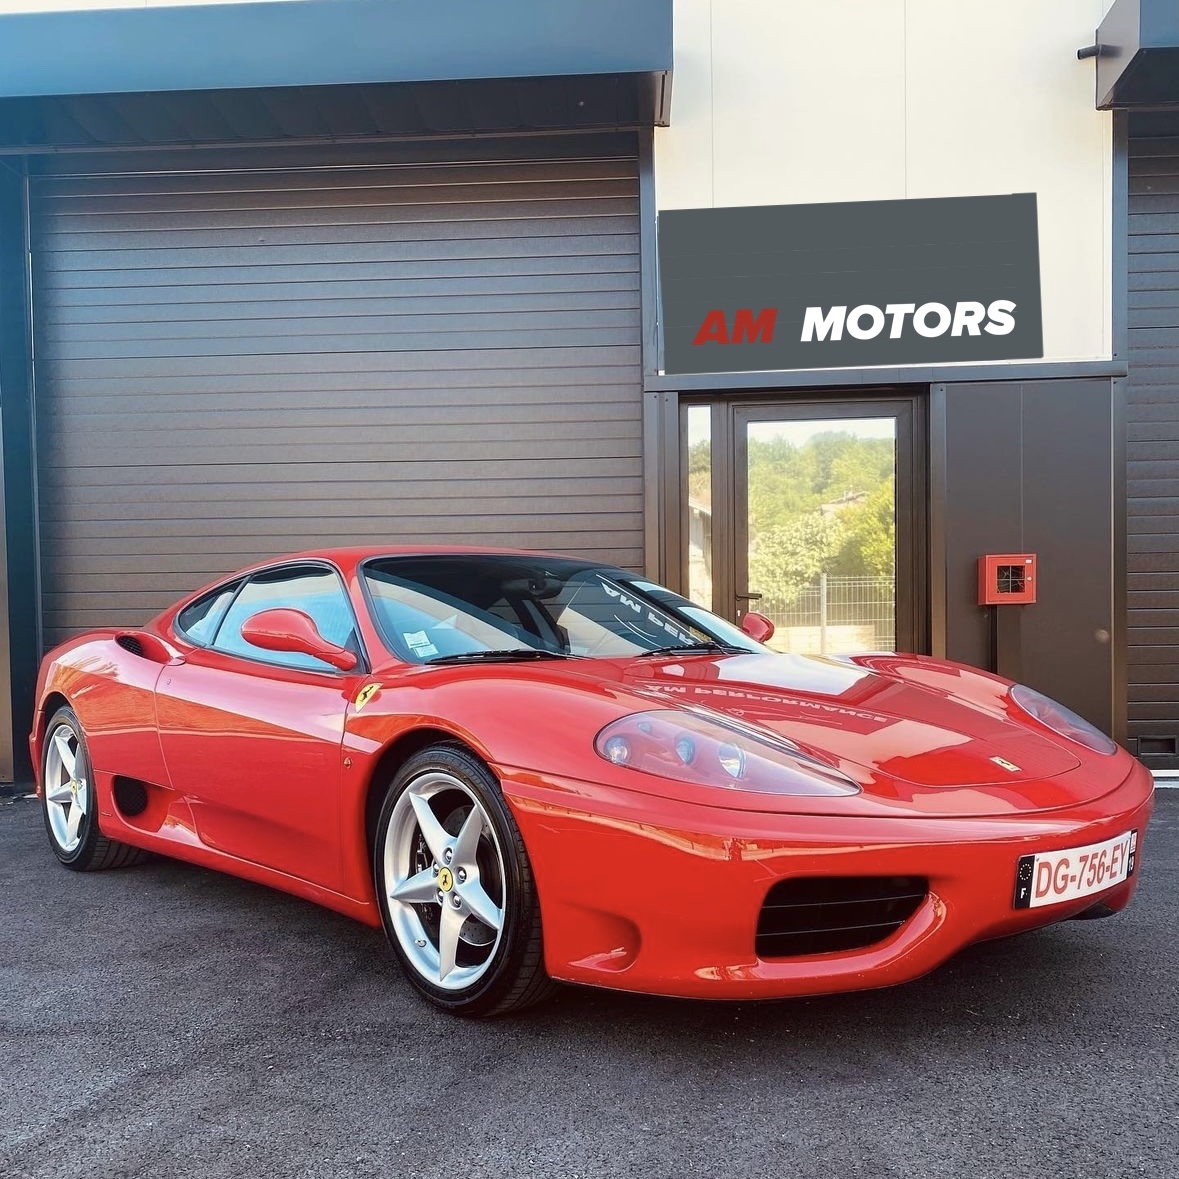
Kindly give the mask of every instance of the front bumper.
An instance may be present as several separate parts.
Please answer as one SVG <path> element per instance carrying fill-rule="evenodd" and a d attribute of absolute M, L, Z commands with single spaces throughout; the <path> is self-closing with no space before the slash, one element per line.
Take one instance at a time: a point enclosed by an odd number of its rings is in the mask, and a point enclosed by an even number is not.
<path fill-rule="evenodd" d="M 1147 825 L 1153 808 L 1153 780 L 1136 761 L 1126 778 L 1104 798 L 1061 810 L 987 818 L 854 818 L 761 814 L 667 803 L 582 782 L 550 779 L 501 767 L 501 780 L 529 851 L 541 901 L 547 970 L 553 978 L 635 992 L 715 999 L 750 999 L 821 994 L 894 985 L 923 975 L 972 942 L 1028 930 L 1069 919 L 1099 903 L 1113 912 L 1127 905 L 1136 887 Z M 786 958 L 759 958 L 754 949 L 759 912 L 771 885 L 784 878 L 819 876 L 924 876 L 930 891 L 913 915 L 894 934 L 864 949 Z M 1013 908 L 1015 876 L 1020 856 L 1098 843 L 1132 829 L 1139 831 L 1136 867 L 1126 882 L 1086 898 L 1032 909 Z"/>

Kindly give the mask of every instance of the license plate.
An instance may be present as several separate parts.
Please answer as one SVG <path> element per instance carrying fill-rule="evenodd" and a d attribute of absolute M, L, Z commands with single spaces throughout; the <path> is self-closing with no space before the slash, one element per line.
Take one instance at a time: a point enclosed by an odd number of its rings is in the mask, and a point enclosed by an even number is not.
<path fill-rule="evenodd" d="M 1058 851 L 1022 856 L 1018 863 L 1013 906 L 1018 909 L 1039 907 L 1077 899 L 1103 891 L 1125 881 L 1134 871 L 1138 831 L 1129 831 L 1104 842 Z"/>

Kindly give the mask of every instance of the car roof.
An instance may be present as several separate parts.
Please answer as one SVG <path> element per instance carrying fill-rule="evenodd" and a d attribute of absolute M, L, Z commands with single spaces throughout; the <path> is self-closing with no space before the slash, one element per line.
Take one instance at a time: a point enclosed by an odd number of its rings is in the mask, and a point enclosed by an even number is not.
<path fill-rule="evenodd" d="M 503 556 L 548 558 L 583 562 L 588 565 L 610 565 L 595 559 L 577 555 L 499 546 L 427 545 L 359 545 L 326 547 L 276 555 L 226 573 L 194 589 L 176 601 L 156 618 L 162 618 L 201 598 L 218 587 L 265 570 L 306 562 L 326 562 L 336 566 L 347 579 L 354 575 L 357 567 L 366 560 L 402 556 Z"/>
<path fill-rule="evenodd" d="M 244 573 L 263 568 L 306 560 L 328 561 L 348 572 L 364 561 L 376 558 L 403 556 L 510 556 L 556 558 L 606 564 L 610 564 L 574 554 L 564 554 L 548 551 L 494 546 L 433 545 L 360 545 L 313 549 L 274 557 L 239 571 Z"/>

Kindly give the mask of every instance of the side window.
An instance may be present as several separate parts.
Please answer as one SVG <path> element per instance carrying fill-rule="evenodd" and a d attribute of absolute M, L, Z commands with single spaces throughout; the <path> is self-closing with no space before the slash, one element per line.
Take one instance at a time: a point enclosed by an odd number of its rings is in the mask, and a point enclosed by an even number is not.
<path fill-rule="evenodd" d="M 235 583 L 230 586 L 221 588 L 208 594 L 187 606 L 176 618 L 176 629 L 192 641 L 202 645 L 207 645 L 211 642 L 224 615 L 240 583 Z"/>
<path fill-rule="evenodd" d="M 217 632 L 213 646 L 217 650 L 291 668 L 336 672 L 330 665 L 316 658 L 299 653 L 264 650 L 256 647 L 242 637 L 241 624 L 260 611 L 277 608 L 293 608 L 309 615 L 323 638 L 337 645 L 359 652 L 353 614 L 339 577 L 331 570 L 313 566 L 302 566 L 264 572 L 251 578 L 234 601 Z"/>

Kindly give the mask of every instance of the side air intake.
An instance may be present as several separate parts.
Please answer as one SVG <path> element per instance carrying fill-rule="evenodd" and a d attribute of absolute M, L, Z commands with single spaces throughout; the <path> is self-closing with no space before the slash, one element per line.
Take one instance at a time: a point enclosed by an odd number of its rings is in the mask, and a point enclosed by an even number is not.
<path fill-rule="evenodd" d="M 145 631 L 119 633 L 115 637 L 116 645 L 141 658 L 160 664 L 168 664 L 176 658 L 178 653 L 170 648 L 159 637 Z"/>

